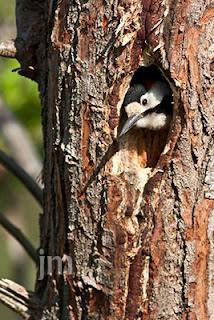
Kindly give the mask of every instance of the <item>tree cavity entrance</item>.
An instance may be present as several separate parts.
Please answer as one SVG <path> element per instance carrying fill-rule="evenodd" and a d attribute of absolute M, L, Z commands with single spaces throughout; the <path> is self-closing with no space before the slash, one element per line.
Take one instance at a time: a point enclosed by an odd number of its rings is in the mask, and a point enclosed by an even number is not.
<path fill-rule="evenodd" d="M 153 65 L 147 67 L 141 67 L 135 72 L 131 81 L 130 86 L 125 96 L 121 110 L 119 130 L 119 137 L 122 149 L 126 148 L 129 152 L 133 153 L 133 159 L 137 157 L 138 164 L 143 168 L 149 167 L 153 168 L 155 167 L 166 144 L 170 126 L 171 119 L 173 114 L 173 101 L 172 92 L 169 83 L 166 78 L 161 72 L 157 66 Z"/>

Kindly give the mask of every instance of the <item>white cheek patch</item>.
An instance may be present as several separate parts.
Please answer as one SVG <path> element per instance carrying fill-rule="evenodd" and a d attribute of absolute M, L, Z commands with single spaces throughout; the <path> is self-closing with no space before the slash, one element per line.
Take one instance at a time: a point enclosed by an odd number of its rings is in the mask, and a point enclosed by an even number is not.
<path fill-rule="evenodd" d="M 150 106 L 150 108 L 152 108 L 160 104 L 163 98 L 163 97 L 157 94 L 155 94 L 152 92 L 150 92 L 150 94 L 149 98 L 148 103 Z"/>
<path fill-rule="evenodd" d="M 144 106 L 145 110 L 153 108 L 161 103 L 161 102 L 163 98 L 163 96 L 161 96 L 155 89 L 153 92 L 152 88 L 149 92 L 149 94 L 147 93 L 142 96 L 141 95 L 140 101 L 142 106 L 143 105 L 143 100 L 145 99 L 147 100 L 147 104 Z"/>
<path fill-rule="evenodd" d="M 165 83 L 161 82 L 158 81 L 149 91 L 142 96 L 140 100 L 142 105 L 143 100 L 146 99 L 147 99 L 148 103 L 147 104 L 149 107 L 149 109 L 154 107 L 160 104 L 164 97 L 165 96 L 170 96 L 170 90 L 168 86 Z"/>

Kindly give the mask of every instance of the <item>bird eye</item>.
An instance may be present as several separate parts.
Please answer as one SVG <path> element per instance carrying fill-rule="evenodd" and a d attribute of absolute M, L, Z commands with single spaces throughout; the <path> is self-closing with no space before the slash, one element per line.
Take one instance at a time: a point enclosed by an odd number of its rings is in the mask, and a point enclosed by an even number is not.
<path fill-rule="evenodd" d="M 146 105 L 147 103 L 147 99 L 143 99 L 142 102 L 143 105 Z"/>

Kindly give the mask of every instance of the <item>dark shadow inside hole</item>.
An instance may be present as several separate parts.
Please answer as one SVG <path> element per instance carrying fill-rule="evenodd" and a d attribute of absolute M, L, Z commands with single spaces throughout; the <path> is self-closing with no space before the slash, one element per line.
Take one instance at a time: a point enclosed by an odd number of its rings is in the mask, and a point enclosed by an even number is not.
<path fill-rule="evenodd" d="M 130 84 L 130 87 L 137 83 L 141 83 L 147 87 L 147 88 L 151 86 L 151 84 L 155 82 L 155 81 L 159 81 L 163 82 L 168 83 L 166 79 L 163 76 L 159 68 L 155 65 L 152 65 L 148 67 L 142 67 L 138 68 L 134 74 Z"/>
<path fill-rule="evenodd" d="M 138 221 L 139 226 L 143 223 L 145 223 L 145 218 L 141 215 L 143 214 L 140 214 L 136 215 L 136 217 Z"/>

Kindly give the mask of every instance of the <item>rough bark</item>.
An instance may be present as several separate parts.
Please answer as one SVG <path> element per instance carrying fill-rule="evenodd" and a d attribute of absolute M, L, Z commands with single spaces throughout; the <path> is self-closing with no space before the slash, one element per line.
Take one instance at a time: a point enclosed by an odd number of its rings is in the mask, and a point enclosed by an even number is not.
<path fill-rule="evenodd" d="M 44 39 L 35 53 L 37 74 L 42 98 L 45 160 L 44 165 L 45 197 L 44 215 L 41 220 L 41 245 L 47 255 L 71 255 L 73 262 L 73 273 L 59 276 L 56 272 L 37 283 L 37 293 L 42 297 L 43 309 L 42 319 L 208 319 L 214 318 L 213 303 L 214 250 L 213 235 L 214 222 L 213 199 L 213 97 L 212 86 L 214 52 L 212 43 L 214 16 L 213 1 L 119 1 L 115 0 L 99 1 L 53 1 L 46 7 Z M 117 140 L 117 130 L 120 120 L 120 111 L 123 99 L 133 76 L 138 67 L 156 64 L 168 80 L 174 93 L 174 116 L 169 133 L 131 132 L 121 139 Z M 157 156 L 153 150 L 158 150 Z"/>

